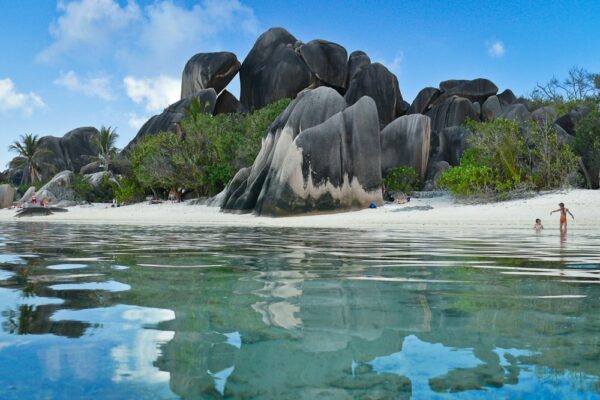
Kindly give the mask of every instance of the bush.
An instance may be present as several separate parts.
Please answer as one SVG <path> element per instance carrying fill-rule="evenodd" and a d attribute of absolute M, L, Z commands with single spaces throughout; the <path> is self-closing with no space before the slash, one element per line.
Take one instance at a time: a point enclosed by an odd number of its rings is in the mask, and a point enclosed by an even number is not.
<path fill-rule="evenodd" d="M 138 202 L 144 200 L 145 192 L 141 184 L 133 177 L 123 177 L 118 181 L 119 183 L 115 191 L 115 196 L 116 200 L 120 203 L 131 203 Z"/>
<path fill-rule="evenodd" d="M 468 142 L 470 147 L 464 152 L 458 167 L 450 168 L 440 177 L 439 184 L 459 197 L 482 196 L 506 197 L 509 192 L 517 190 L 535 189 L 539 190 L 560 187 L 571 183 L 576 175 L 577 159 L 569 147 L 561 141 L 553 127 L 541 127 L 533 123 L 525 129 L 525 136 L 521 131 L 517 121 L 497 119 L 490 122 L 482 123 L 468 122 L 467 126 L 473 133 Z"/>
<path fill-rule="evenodd" d="M 598 110 L 599 105 L 595 105 L 594 110 L 576 124 L 576 134 L 573 146 L 575 153 L 580 156 L 586 169 L 591 173 L 594 187 L 598 187 L 598 174 L 600 170 L 600 113 Z"/>
<path fill-rule="evenodd" d="M 411 167 L 404 166 L 395 168 L 388 171 L 384 179 L 384 184 L 387 192 L 400 191 L 406 194 L 410 194 L 411 192 L 419 189 L 420 185 L 419 177 L 415 169 Z"/>
<path fill-rule="evenodd" d="M 103 176 L 101 181 L 97 187 L 94 187 L 83 175 L 75 174 L 73 179 L 72 188 L 75 193 L 77 199 L 89 202 L 110 202 L 115 196 L 115 192 L 118 186 L 118 185 L 106 175 Z"/>

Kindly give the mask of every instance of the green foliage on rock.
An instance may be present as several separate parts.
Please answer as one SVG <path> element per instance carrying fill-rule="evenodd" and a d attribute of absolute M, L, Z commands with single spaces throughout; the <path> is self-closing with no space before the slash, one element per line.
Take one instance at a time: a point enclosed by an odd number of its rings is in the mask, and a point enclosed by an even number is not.
<path fill-rule="evenodd" d="M 73 178 L 72 188 L 75 193 L 77 200 L 81 200 L 89 202 L 111 202 L 114 197 L 115 199 L 115 193 L 119 185 L 107 175 L 103 175 L 99 183 L 96 187 L 84 176 L 80 174 L 75 174 Z"/>
<path fill-rule="evenodd" d="M 187 116 L 180 124 L 181 131 L 177 133 L 165 132 L 144 137 L 137 144 L 129 156 L 134 178 L 142 188 L 152 191 L 155 195 L 160 191 L 168 191 L 174 188 L 180 190 L 192 190 L 201 195 L 214 195 L 222 190 L 240 168 L 251 165 L 260 150 L 262 139 L 268 127 L 287 106 L 291 100 L 283 99 L 250 114 L 234 113 L 214 116 L 205 113 L 201 104 L 197 101 L 191 104 Z"/>
<path fill-rule="evenodd" d="M 552 126 L 541 127 L 533 122 L 522 131 L 518 122 L 504 119 L 497 119 L 491 122 L 479 123 L 469 121 L 466 126 L 474 133 L 469 140 L 469 148 L 464 152 L 458 167 L 451 168 L 442 175 L 439 182 L 440 186 L 446 188 L 459 197 L 478 196 L 504 198 L 511 192 L 521 190 L 539 190 L 556 188 L 571 184 L 576 177 L 577 165 L 577 158 L 567 144 L 563 143 Z"/>
<path fill-rule="evenodd" d="M 387 172 L 384 179 L 384 184 L 387 192 L 400 191 L 406 194 L 409 194 L 414 191 L 419 189 L 420 185 L 419 177 L 415 169 L 411 167 L 404 166 L 400 167 L 394 168 Z"/>
<path fill-rule="evenodd" d="M 588 170 L 595 174 L 595 180 L 600 179 L 597 175 L 600 170 L 600 113 L 598 109 L 599 105 L 595 105 L 593 111 L 576 124 L 576 134 L 573 146 L 574 151 L 582 158 L 583 163 Z"/>

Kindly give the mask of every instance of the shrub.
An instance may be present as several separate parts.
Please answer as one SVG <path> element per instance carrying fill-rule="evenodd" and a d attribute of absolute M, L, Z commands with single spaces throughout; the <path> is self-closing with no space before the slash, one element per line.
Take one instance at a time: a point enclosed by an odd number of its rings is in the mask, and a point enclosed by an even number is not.
<path fill-rule="evenodd" d="M 400 191 L 409 195 L 413 191 L 419 189 L 420 185 L 418 174 L 414 168 L 405 166 L 394 168 L 388 171 L 384 179 L 384 183 L 385 187 L 388 192 L 396 191 Z"/>
<path fill-rule="evenodd" d="M 115 192 L 118 186 L 108 175 L 104 175 L 96 188 L 82 175 L 75 173 L 72 184 L 72 188 L 75 193 L 77 199 L 89 202 L 110 202 L 115 196 Z"/>
<path fill-rule="evenodd" d="M 600 169 L 600 113 L 598 110 L 599 105 L 596 105 L 591 113 L 577 123 L 576 128 L 576 134 L 573 146 L 575 153 L 580 156 L 586 169 L 591 172 L 593 176 L 594 186 L 597 186 L 598 176 Z"/>
<path fill-rule="evenodd" d="M 124 177 L 119 180 L 119 183 L 115 191 L 115 196 L 116 200 L 120 203 L 129 203 L 138 202 L 143 200 L 145 195 L 145 191 L 139 182 L 133 177 Z"/>

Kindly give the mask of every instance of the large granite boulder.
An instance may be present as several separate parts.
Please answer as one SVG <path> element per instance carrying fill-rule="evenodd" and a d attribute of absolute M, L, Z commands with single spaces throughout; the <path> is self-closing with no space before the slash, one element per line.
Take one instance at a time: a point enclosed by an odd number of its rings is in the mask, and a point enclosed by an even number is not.
<path fill-rule="evenodd" d="M 261 150 L 250 171 L 241 170 L 227 187 L 222 204 L 222 209 L 276 216 L 318 211 L 365 208 L 372 203 L 382 204 L 379 132 L 376 104 L 372 99 L 365 97 L 347 109 L 344 99 L 333 89 L 326 87 L 301 92 L 271 126 L 264 139 Z"/>
<path fill-rule="evenodd" d="M 519 122 L 522 128 L 526 128 L 527 124 L 532 120 L 531 114 L 525 105 L 520 103 L 517 103 L 504 107 L 497 117 L 512 120 Z"/>
<path fill-rule="evenodd" d="M 430 147 L 430 118 L 420 114 L 413 114 L 400 117 L 388 124 L 380 133 L 381 158 L 381 166 L 382 174 L 385 176 L 387 172 L 396 167 L 404 166 L 413 167 L 422 181 L 424 180 L 426 173 Z"/>
<path fill-rule="evenodd" d="M 437 153 L 435 159 L 438 160 L 443 160 L 447 162 L 452 166 L 458 166 L 460 162 L 460 159 L 464 151 L 468 146 L 467 140 L 472 134 L 470 130 L 460 126 L 452 126 L 443 129 L 438 136 L 438 140 L 439 140 Z"/>
<path fill-rule="evenodd" d="M 235 76 L 240 69 L 241 65 L 235 54 L 228 52 L 215 52 L 213 53 L 200 53 L 195 55 L 187 61 L 182 74 L 182 80 L 181 97 L 182 99 L 191 97 L 200 90 L 212 88 L 219 94 Z"/>
<path fill-rule="evenodd" d="M 215 106 L 213 113 L 214 115 L 235 113 L 244 112 L 245 110 L 243 106 L 235 96 L 227 90 L 223 90 L 217 98 Z"/>
<path fill-rule="evenodd" d="M 44 136 L 39 139 L 40 148 L 44 149 L 39 158 L 37 163 L 41 166 L 41 181 L 48 181 L 57 171 L 61 171 L 69 168 L 67 159 L 66 158 L 61 145 L 61 138 L 53 136 Z"/>
<path fill-rule="evenodd" d="M 494 95 L 498 92 L 498 88 L 494 83 L 487 79 L 482 78 L 478 78 L 473 80 L 453 80 L 445 81 L 440 83 L 441 94 L 437 101 L 438 103 L 443 101 L 447 98 L 453 96 L 457 96 L 466 98 L 474 102 L 484 103 L 487 98 Z"/>
<path fill-rule="evenodd" d="M 345 97 L 347 104 L 351 105 L 358 101 L 362 96 L 369 96 L 376 102 L 380 126 L 383 127 L 398 117 L 401 111 L 403 101 L 397 78 L 386 67 L 379 63 L 374 63 L 362 67 L 350 82 Z"/>
<path fill-rule="evenodd" d="M 459 126 L 464 123 L 467 119 L 471 119 L 477 121 L 481 120 L 472 105 L 471 101 L 465 98 L 453 96 L 453 97 L 448 98 L 443 102 L 434 106 L 425 114 L 431 118 L 431 123 L 432 131 L 437 133 L 441 132 L 444 128 L 452 126 Z"/>
<path fill-rule="evenodd" d="M 592 108 L 587 104 L 583 104 L 570 111 L 566 114 L 558 118 L 555 122 L 558 125 L 562 127 L 565 131 L 571 135 L 576 135 L 575 127 L 577 123 L 591 112 Z"/>
<path fill-rule="evenodd" d="M 78 173 L 83 166 L 89 163 L 89 156 L 93 156 L 98 154 L 98 150 L 96 142 L 99 132 L 95 127 L 81 127 L 73 130 L 67 133 L 60 139 L 60 143 L 64 156 L 66 164 L 66 169 L 73 171 Z"/>
<path fill-rule="evenodd" d="M 507 89 L 497 95 L 499 101 L 502 107 L 503 108 L 507 106 L 511 105 L 517 102 L 517 99 L 513 92 L 509 89 Z"/>
<path fill-rule="evenodd" d="M 418 113 L 422 114 L 429 110 L 432 103 L 438 98 L 441 93 L 439 89 L 431 87 L 426 87 L 419 92 L 413 101 L 406 114 L 413 114 Z"/>
<path fill-rule="evenodd" d="M 72 187 L 74 173 L 68 169 L 57 174 L 47 183 L 43 187 L 39 189 L 36 195 L 39 202 L 47 197 L 51 205 L 64 200 L 75 200 L 76 195 Z M 24 196 L 22 200 L 27 201 Z"/>
<path fill-rule="evenodd" d="M 163 131 L 168 131 L 176 133 L 180 130 L 179 124 L 186 115 L 187 111 L 196 99 L 200 105 L 204 107 L 206 113 L 212 114 L 214 110 L 217 99 L 216 92 L 213 88 L 198 91 L 191 97 L 185 98 L 174 103 L 169 106 L 161 113 L 152 117 L 142 126 L 133 140 L 125 147 L 124 152 L 126 153 L 130 150 L 132 145 L 146 135 L 153 135 Z"/>
<path fill-rule="evenodd" d="M 0 185 L 0 209 L 3 208 L 8 208 L 12 207 L 16 192 L 15 188 L 11 185 L 7 184 L 4 184 Z"/>
<path fill-rule="evenodd" d="M 545 127 L 553 124 L 557 117 L 557 113 L 556 109 L 552 106 L 544 106 L 546 107 L 541 107 L 531 113 L 532 119 L 541 127 Z"/>
<path fill-rule="evenodd" d="M 336 88 L 338 91 L 343 92 L 346 86 L 346 80 L 348 64 L 348 56 L 346 50 L 338 44 L 323 40 L 313 40 L 306 44 L 299 46 L 298 51 L 308 67 L 318 81 L 316 85 L 319 86 L 323 85 Z"/>
<path fill-rule="evenodd" d="M 243 62 L 240 71 L 240 82 L 241 86 L 240 101 L 250 111 L 263 107 L 277 100 L 288 97 L 293 98 L 302 90 L 310 85 L 313 75 L 306 63 L 296 51 L 301 44 L 297 39 L 283 28 L 271 28 L 260 36 Z"/>
<path fill-rule="evenodd" d="M 481 111 L 482 118 L 487 121 L 491 121 L 497 117 L 502 111 L 502 107 L 500 102 L 497 96 L 489 96 L 483 104 Z"/>
<path fill-rule="evenodd" d="M 348 61 L 347 74 L 346 85 L 344 86 L 348 89 L 349 83 L 362 68 L 371 64 L 371 61 L 368 55 L 362 51 L 355 51 L 350 54 Z"/>

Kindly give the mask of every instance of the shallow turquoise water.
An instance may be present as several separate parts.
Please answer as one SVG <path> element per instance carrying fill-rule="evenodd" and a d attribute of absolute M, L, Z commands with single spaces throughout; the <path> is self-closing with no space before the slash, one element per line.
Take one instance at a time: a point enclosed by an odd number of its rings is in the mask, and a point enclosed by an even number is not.
<path fill-rule="evenodd" d="M 124 227 L 84 226 L 27 223 L 3 225 L 0 237 L 0 399 L 216 399 L 223 398 L 256 399 L 526 398 L 600 398 L 600 237 L 576 231 L 563 241 L 551 230 L 538 235 L 527 232 L 469 233 L 303 229 Z"/>

